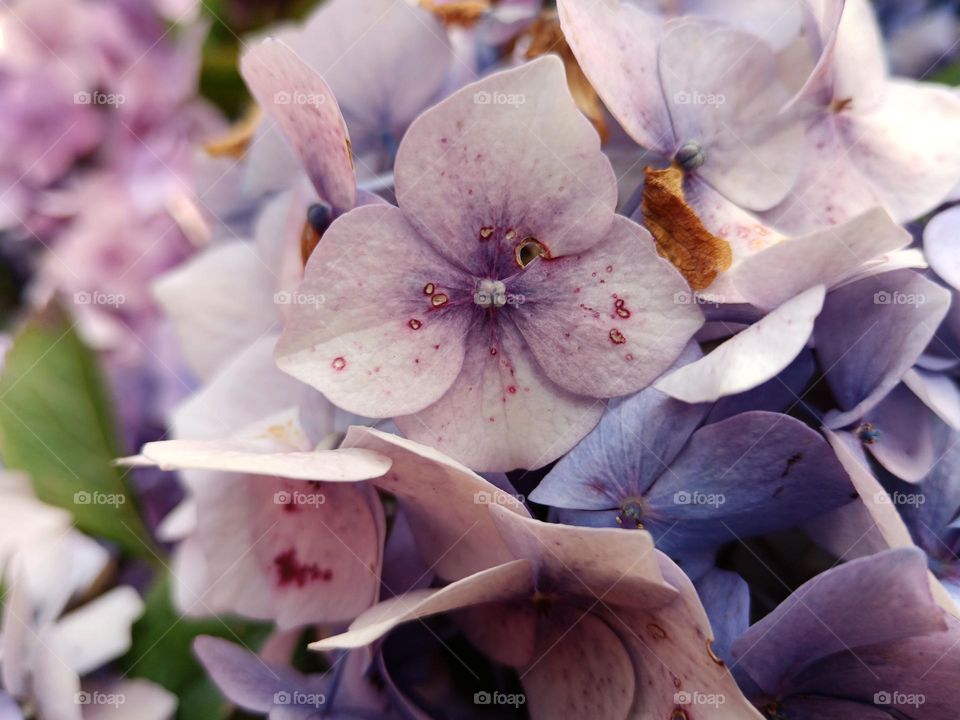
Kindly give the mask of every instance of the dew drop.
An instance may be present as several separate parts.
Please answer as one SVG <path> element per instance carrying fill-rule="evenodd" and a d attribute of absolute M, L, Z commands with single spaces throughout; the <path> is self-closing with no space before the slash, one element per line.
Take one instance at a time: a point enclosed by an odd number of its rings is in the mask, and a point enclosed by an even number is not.
<path fill-rule="evenodd" d="M 505 235 L 506 240 L 511 241 L 515 239 L 517 235 L 516 230 L 512 229 L 508 229 Z"/>
<path fill-rule="evenodd" d="M 411 329 L 416 330 L 420 329 L 422 326 L 422 322 L 419 320 L 414 318 L 409 320 L 408 324 Z"/>
<path fill-rule="evenodd" d="M 428 296 L 432 296 L 434 293 L 436 288 L 434 283 L 427 283 L 423 289 L 423 293 Z"/>
<path fill-rule="evenodd" d="M 431 298 L 431 304 L 435 307 L 441 307 L 447 303 L 449 299 L 448 296 L 442 293 L 437 293 L 439 294 L 434 294 Z"/>
<path fill-rule="evenodd" d="M 609 331 L 610 340 L 615 344 L 624 344 L 627 340 L 620 330 L 614 328 Z"/>
<path fill-rule="evenodd" d="M 631 317 L 631 313 L 629 309 L 625 307 L 625 301 L 622 299 L 617 299 L 614 304 L 615 308 L 615 313 L 620 317 L 624 319 Z"/>
<path fill-rule="evenodd" d="M 332 362 L 332 366 L 334 370 L 340 371 L 344 369 L 346 365 L 346 360 L 342 357 L 336 357 Z"/>
<path fill-rule="evenodd" d="M 480 229 L 479 234 L 481 239 L 484 240 L 489 239 L 492 235 L 495 229 L 491 226 L 485 226 Z"/>

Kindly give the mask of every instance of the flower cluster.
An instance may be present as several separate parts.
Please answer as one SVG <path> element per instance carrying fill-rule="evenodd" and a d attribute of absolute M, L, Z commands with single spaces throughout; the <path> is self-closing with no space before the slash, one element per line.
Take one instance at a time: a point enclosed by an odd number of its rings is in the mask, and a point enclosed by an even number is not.
<path fill-rule="evenodd" d="M 924 78 L 955 50 L 919 19 L 859 0 L 741 2 L 561 0 L 325 0 L 301 21 L 278 24 L 242 39 L 238 68 L 255 108 L 225 141 L 206 144 L 224 124 L 194 92 L 201 24 L 192 3 L 138 11 L 123 3 L 49 0 L 11 7 L 1 37 L 19 61 L 0 68 L 0 95 L 32 89 L 0 122 L 10 126 L 0 177 L 10 176 L 10 232 L 50 246 L 29 285 L 35 305 L 68 291 L 89 339 L 132 338 L 145 349 L 107 375 L 135 409 L 120 416 L 133 448 L 109 473 L 178 471 L 179 492 L 165 494 L 163 522 L 132 527 L 152 504 L 122 484 L 79 485 L 71 503 L 85 536 L 72 527 L 47 470 L 0 442 L 5 464 L 34 474 L 0 479 L 0 564 L 5 594 L 0 635 L 0 718 L 171 717 L 177 697 L 180 717 L 519 718 L 852 720 L 956 717 L 960 655 L 960 91 Z M 220 693 L 210 706 L 170 674 L 136 670 L 152 653 L 172 668 L 201 667 Z M 31 373 L 21 334 L 0 383 L 0 410 Z M 64 131 L 29 168 L 33 116 Z M 164 576 L 160 620 L 133 590 L 145 575 Z M 161 11 L 185 24 L 175 41 L 155 31 Z M 142 418 L 162 418 L 165 431 L 140 447 Z M 50 17 L 54 6 L 76 13 L 72 35 Z M 191 627 L 181 647 L 163 641 L 181 621 Z M 146 549 L 146 564 L 128 553 L 129 534 Z M 125 532 L 96 531 L 112 511 Z M 120 270 L 122 253 L 136 253 L 140 271 Z M 929 11 L 955 30 L 959 22 L 944 8 Z"/>

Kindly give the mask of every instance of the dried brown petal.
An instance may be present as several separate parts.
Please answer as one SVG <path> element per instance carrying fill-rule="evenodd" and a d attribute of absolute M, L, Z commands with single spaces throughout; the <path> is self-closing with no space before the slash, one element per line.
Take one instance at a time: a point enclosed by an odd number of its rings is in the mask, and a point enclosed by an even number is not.
<path fill-rule="evenodd" d="M 686 203 L 683 190 L 683 171 L 675 165 L 662 170 L 646 167 L 642 206 L 644 223 L 655 239 L 658 252 L 676 266 L 686 279 L 693 290 L 702 290 L 709 286 L 719 273 L 729 268 L 732 262 L 732 251 L 729 242 L 710 233 L 690 206 Z"/>

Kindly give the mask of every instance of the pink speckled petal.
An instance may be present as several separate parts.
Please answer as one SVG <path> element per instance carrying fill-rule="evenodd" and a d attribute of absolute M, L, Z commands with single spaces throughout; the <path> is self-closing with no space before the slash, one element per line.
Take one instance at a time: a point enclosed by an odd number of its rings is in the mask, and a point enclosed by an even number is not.
<path fill-rule="evenodd" d="M 735 285 L 742 298 L 758 307 L 768 309 L 776 307 L 818 283 L 831 289 L 850 277 L 863 267 L 880 256 L 905 247 L 913 241 L 910 234 L 894 222 L 884 210 L 876 208 L 841 225 L 783 241 L 747 258 L 728 273 L 727 279 Z"/>
<path fill-rule="evenodd" d="M 275 353 L 280 369 L 322 391 L 331 402 L 349 411 L 370 417 L 386 417 L 416 412 L 433 403 L 446 392 L 460 372 L 465 350 L 464 337 L 470 317 L 462 302 L 472 304 L 473 282 L 460 275 L 420 238 L 397 208 L 387 205 L 369 205 L 358 208 L 335 221 L 309 259 L 305 273 Z M 443 307 L 434 305 L 441 296 L 450 300 Z M 425 291 L 429 284 L 434 285 L 432 296 Z"/>
<path fill-rule="evenodd" d="M 464 88 L 417 118 L 404 137 L 396 159 L 396 196 L 405 215 L 431 245 L 453 263 L 480 275 L 503 258 L 512 259 L 516 245 L 531 235 L 547 246 L 554 257 L 585 250 L 601 239 L 611 223 L 616 201 L 616 179 L 609 162 L 600 150 L 599 138 L 589 121 L 577 110 L 566 84 L 562 62 L 554 56 L 546 56 L 512 70 L 500 72 Z M 484 227 L 493 231 L 486 239 L 480 233 Z"/>
<path fill-rule="evenodd" d="M 631 717 L 671 719 L 682 716 L 676 711 L 683 711 L 690 720 L 702 717 L 714 720 L 759 720 L 763 717 L 753 708 L 740 691 L 728 668 L 721 661 L 713 659 L 710 642 L 713 636 L 708 618 L 691 580 L 665 555 L 655 550 L 664 579 L 681 594 L 676 601 L 655 609 L 604 606 L 599 612 L 627 646 L 637 668 L 638 685 Z M 709 704 L 711 695 L 716 702 Z"/>
<path fill-rule="evenodd" d="M 280 42 L 267 39 L 245 53 L 241 61 L 241 71 L 248 85 L 260 104 L 269 110 L 300 158 L 320 197 L 330 203 L 335 213 L 345 212 L 355 206 L 356 184 L 347 129 L 333 93 L 318 72 L 310 67 L 289 47 Z"/>
<path fill-rule="evenodd" d="M 550 380 L 537 363 L 520 332 L 509 321 L 492 328 L 478 324 L 467 339 L 468 348 L 461 372 L 448 392 L 435 403 L 415 414 L 395 418 L 399 428 L 408 437 L 435 447 L 477 471 L 506 471 L 518 468 L 532 469 L 543 466 L 567 452 L 595 426 L 603 411 L 603 404 L 595 399 L 572 394 Z"/>
<path fill-rule="evenodd" d="M 545 631 L 539 635 L 538 653 L 530 667 L 520 670 L 531 718 L 584 718 L 625 719 L 629 717 L 638 679 L 631 658 L 622 641 L 610 626 L 587 610 L 561 606 L 552 611 L 549 623 L 541 621 Z"/>
<path fill-rule="evenodd" d="M 390 472 L 375 483 L 382 489 L 394 495 L 407 516 L 419 550 L 430 568 L 446 580 L 457 579 L 512 558 L 498 534 L 485 505 L 493 504 L 523 516 L 529 515 L 521 502 L 462 465 L 427 446 L 370 428 L 355 426 L 349 429 L 343 447 L 375 452 L 389 458 L 393 464 Z"/>
<path fill-rule="evenodd" d="M 849 158 L 893 217 L 900 222 L 910 221 L 933 209 L 943 202 L 960 181 L 960 134 L 956 131 L 960 123 L 960 96 L 947 87 L 907 80 L 891 80 L 886 85 L 881 101 L 872 112 L 857 115 L 856 122 L 842 127 L 843 138 L 849 150 Z"/>
<path fill-rule="evenodd" d="M 614 0 L 558 0 L 557 6 L 563 32 L 582 69 L 612 114 L 637 143 L 653 150 L 670 151 L 674 138 L 669 116 L 660 85 L 657 66 L 657 45 L 663 24 L 662 18 L 628 1 Z"/>
<path fill-rule="evenodd" d="M 516 309 L 516 322 L 533 354 L 549 378 L 572 393 L 604 398 L 626 395 L 641 390 L 672 365 L 704 320 L 695 304 L 682 302 L 689 294 L 688 284 L 669 262 L 659 256 L 649 232 L 627 219 L 618 216 L 605 239 L 586 252 L 553 260 L 539 260 L 528 267 L 514 288 L 525 300 Z"/>

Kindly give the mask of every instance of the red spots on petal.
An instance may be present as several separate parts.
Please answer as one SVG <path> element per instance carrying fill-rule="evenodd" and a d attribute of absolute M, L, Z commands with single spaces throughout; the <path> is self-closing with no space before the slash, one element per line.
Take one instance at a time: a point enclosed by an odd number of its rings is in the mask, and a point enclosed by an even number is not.
<path fill-rule="evenodd" d="M 433 346 L 435 350 L 439 350 L 441 346 L 438 344 L 436 344 Z"/>
<path fill-rule="evenodd" d="M 447 295 L 442 293 L 438 293 L 431 296 L 431 304 L 435 307 L 441 307 L 447 303 L 449 299 Z"/>
<path fill-rule="evenodd" d="M 484 226 L 479 230 L 480 241 L 489 239 L 492 235 L 494 231 L 494 227 L 490 226 Z"/>
<path fill-rule="evenodd" d="M 512 394 L 516 394 L 517 390 L 516 386 L 512 385 L 508 387 L 508 393 Z"/>
<path fill-rule="evenodd" d="M 577 287 L 573 289 L 574 294 L 577 294 L 581 292 L 581 288 L 579 287 Z"/>
<path fill-rule="evenodd" d="M 426 284 L 423 289 L 423 293 L 428 296 L 432 296 L 434 293 L 436 288 L 435 284 L 431 282 Z"/>
<path fill-rule="evenodd" d="M 609 273 L 610 273 L 613 271 L 613 267 L 609 265 L 606 268 L 606 272 Z"/>
<path fill-rule="evenodd" d="M 420 320 L 413 318 L 408 321 L 408 326 L 413 330 L 417 330 L 422 327 L 422 323 Z"/>
<path fill-rule="evenodd" d="M 654 623 L 648 623 L 646 627 L 651 636 L 657 640 L 661 640 L 667 638 L 667 634 L 665 630 L 660 626 Z"/>
<path fill-rule="evenodd" d="M 496 356 L 498 353 L 497 348 L 493 347 L 491 347 L 489 352 L 491 356 Z"/>
<path fill-rule="evenodd" d="M 634 360 L 634 358 L 633 354 L 628 354 L 625 356 L 625 360 L 629 362 Z"/>
<path fill-rule="evenodd" d="M 621 318 L 626 319 L 631 317 L 631 313 L 629 309 L 625 307 L 625 299 L 619 298 L 615 300 L 614 306 L 615 314 Z"/>
<path fill-rule="evenodd" d="M 622 344 L 626 342 L 626 338 L 619 329 L 612 328 L 609 333 L 610 340 L 615 344 Z"/>
<path fill-rule="evenodd" d="M 332 368 L 337 371 L 342 371 L 346 366 L 346 362 L 345 358 L 341 356 L 334 359 L 331 364 Z"/>
<path fill-rule="evenodd" d="M 333 571 L 327 568 L 321 568 L 315 563 L 304 563 L 297 560 L 295 548 L 291 548 L 275 556 L 273 564 L 277 571 L 279 584 L 281 586 L 295 585 L 302 588 L 309 582 L 318 581 L 330 581 L 333 577 Z"/>

